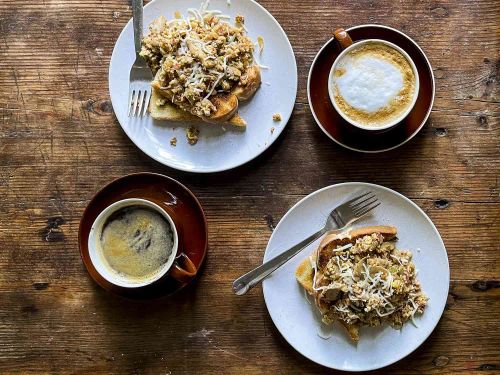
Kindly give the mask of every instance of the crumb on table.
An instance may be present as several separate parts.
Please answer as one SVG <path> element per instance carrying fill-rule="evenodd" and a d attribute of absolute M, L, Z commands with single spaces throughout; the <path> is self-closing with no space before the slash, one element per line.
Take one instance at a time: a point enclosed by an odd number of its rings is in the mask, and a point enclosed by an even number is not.
<path fill-rule="evenodd" d="M 199 129 L 192 125 L 186 129 L 186 135 L 188 142 L 190 145 L 194 145 L 198 142 L 199 130 Z"/>
<path fill-rule="evenodd" d="M 170 143 L 171 146 L 175 147 L 177 143 L 177 139 L 178 138 L 175 137 L 171 138 Z"/>
<path fill-rule="evenodd" d="M 280 121 L 282 120 L 281 115 L 280 113 L 276 113 L 274 114 L 273 115 L 273 121 Z"/>

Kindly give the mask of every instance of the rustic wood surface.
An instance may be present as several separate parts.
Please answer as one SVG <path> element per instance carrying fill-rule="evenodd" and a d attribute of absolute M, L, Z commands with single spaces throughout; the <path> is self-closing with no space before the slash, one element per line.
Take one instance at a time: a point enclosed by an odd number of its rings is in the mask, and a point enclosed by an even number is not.
<path fill-rule="evenodd" d="M 275 328 L 266 310 L 260 287 L 243 298 L 232 295 L 229 284 L 237 276 L 261 262 L 264 248 L 274 226 L 293 203 L 318 188 L 343 181 L 367 181 L 391 187 L 414 200 L 434 221 L 442 235 L 448 251 L 452 278 L 447 307 L 437 329 L 419 349 L 402 361 L 376 373 L 384 374 L 491 373 L 500 371 L 500 298 L 499 99 L 500 2 L 487 0 L 360 1 L 338 2 L 323 0 L 262 0 L 262 4 L 276 17 L 286 31 L 295 50 L 299 71 L 299 91 L 293 117 L 278 141 L 257 160 L 233 171 L 210 176 L 192 175 L 171 170 L 151 160 L 133 145 L 118 125 L 109 100 L 107 84 L 108 65 L 114 43 L 131 14 L 129 0 L 1 0 L 0 5 L 0 373 L 235 374 L 334 374 L 306 359 L 289 347 Z M 101 290 L 86 274 L 77 249 L 77 233 L 80 217 L 90 198 L 100 187 L 123 174 L 142 171 L 162 172 L 185 183 L 199 198 L 206 211 L 209 225 L 209 255 L 199 281 L 171 299 L 139 303 L 122 300 Z M 314 56 L 335 26 L 347 27 L 364 23 L 381 23 L 401 29 L 420 43 L 433 65 L 437 86 L 435 106 L 429 121 L 417 137 L 399 149 L 379 155 L 364 155 L 344 150 L 328 139 L 315 124 L 307 103 L 306 88 L 307 73 Z"/>

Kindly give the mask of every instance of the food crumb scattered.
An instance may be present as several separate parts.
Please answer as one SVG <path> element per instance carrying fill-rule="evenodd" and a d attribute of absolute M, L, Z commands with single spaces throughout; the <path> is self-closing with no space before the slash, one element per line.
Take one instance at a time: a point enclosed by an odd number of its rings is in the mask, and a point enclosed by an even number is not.
<path fill-rule="evenodd" d="M 273 116 L 273 121 L 280 121 L 282 120 L 281 115 L 280 113 L 275 113 Z"/>
<path fill-rule="evenodd" d="M 194 126 L 189 126 L 186 130 L 186 135 L 188 142 L 190 145 L 194 145 L 198 142 L 199 130 L 199 129 Z"/>
<path fill-rule="evenodd" d="M 236 15 L 235 19 L 235 23 L 238 25 L 244 25 L 244 16 L 237 14 L 239 15 Z"/>
<path fill-rule="evenodd" d="M 171 146 L 175 147 L 177 143 L 177 139 L 178 138 L 175 137 L 171 138 L 170 143 Z"/>
<path fill-rule="evenodd" d="M 271 133 L 272 134 L 273 134 L 275 130 L 275 127 L 273 127 L 270 129 Z"/>
<path fill-rule="evenodd" d="M 258 36 L 257 39 L 258 44 L 259 48 L 259 54 L 262 54 L 264 47 L 264 40 L 262 36 Z"/>

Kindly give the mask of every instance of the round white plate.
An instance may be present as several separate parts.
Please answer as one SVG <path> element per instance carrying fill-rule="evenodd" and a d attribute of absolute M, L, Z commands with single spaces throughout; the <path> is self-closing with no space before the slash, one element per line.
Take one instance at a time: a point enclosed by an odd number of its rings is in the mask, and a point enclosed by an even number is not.
<path fill-rule="evenodd" d="M 411 250 L 423 291 L 430 297 L 424 314 L 416 318 L 417 328 L 410 323 L 405 324 L 402 330 L 395 330 L 389 326 L 361 328 L 359 344 L 354 344 L 348 337 L 344 328 L 337 323 L 333 329 L 325 330 L 315 310 L 314 304 L 309 304 L 304 292 L 295 279 L 295 270 L 301 261 L 315 249 L 319 240 L 314 243 L 271 275 L 263 284 L 264 298 L 273 322 L 284 337 L 298 352 L 315 362 L 327 367 L 348 371 L 363 371 L 377 369 L 391 364 L 401 359 L 409 354 L 425 341 L 437 324 L 444 310 L 449 288 L 449 267 L 447 255 L 443 242 L 436 228 L 426 214 L 414 203 L 402 195 L 390 189 L 377 185 L 353 182 L 334 185 L 319 190 L 304 198 L 289 210 L 276 227 L 271 237 L 264 256 L 264 262 L 318 230 L 323 225 L 330 210 L 362 191 L 370 190 L 377 195 L 382 204 L 374 210 L 372 214 L 356 223 L 356 227 L 370 225 L 395 225 L 398 230 L 397 248 Z M 317 332 L 332 334 L 329 339 L 322 339 Z"/>
<path fill-rule="evenodd" d="M 262 85 L 253 98 L 239 107 L 239 113 L 247 122 L 247 129 L 243 131 L 235 130 L 228 126 L 201 123 L 197 125 L 200 132 L 198 144 L 192 146 L 187 143 L 185 131 L 189 124 L 153 121 L 149 116 L 142 118 L 127 118 L 127 106 L 130 69 L 135 58 L 132 23 L 129 21 L 118 38 L 112 54 L 109 71 L 109 86 L 112 105 L 118 121 L 129 138 L 145 153 L 162 164 L 184 171 L 206 173 L 227 170 L 241 165 L 257 157 L 273 143 L 283 130 L 291 115 L 294 105 L 297 89 L 297 69 L 294 53 L 285 32 L 271 14 L 253 0 L 232 0 L 229 6 L 227 0 L 211 0 L 209 10 L 220 10 L 231 17 L 231 23 L 237 14 L 245 16 L 245 25 L 252 40 L 257 41 L 258 35 L 263 37 L 265 46 L 261 55 L 256 47 L 255 55 L 258 61 L 271 69 L 262 69 Z M 186 16 L 188 8 L 199 8 L 203 0 L 154 0 L 144 7 L 144 33 L 153 20 L 162 15 L 171 20 L 177 10 Z M 280 113 L 282 118 L 281 122 L 275 122 L 272 118 L 274 113 Z M 177 137 L 177 147 L 170 146 L 170 139 Z"/>

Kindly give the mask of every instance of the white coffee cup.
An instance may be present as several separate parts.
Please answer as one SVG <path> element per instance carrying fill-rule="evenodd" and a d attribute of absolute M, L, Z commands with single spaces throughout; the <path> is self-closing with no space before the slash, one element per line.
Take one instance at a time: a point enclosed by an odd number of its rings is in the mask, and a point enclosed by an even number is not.
<path fill-rule="evenodd" d="M 417 100 L 419 91 L 419 75 L 415 64 L 407 52 L 398 46 L 390 42 L 379 39 L 367 39 L 352 43 L 351 39 L 343 29 L 340 29 L 335 32 L 335 37 L 338 39 L 343 50 L 335 60 L 330 70 L 328 82 L 328 89 L 331 102 L 334 107 L 340 116 L 344 118 L 348 123 L 356 127 L 364 130 L 375 131 L 385 130 L 394 126 L 401 122 L 412 110 Z M 339 107 L 335 99 L 334 82 L 334 73 L 339 63 L 345 55 L 354 49 L 358 48 L 364 44 L 368 44 L 370 43 L 379 43 L 391 47 L 405 57 L 413 70 L 415 78 L 415 86 L 412 100 L 408 107 L 400 115 L 383 125 L 369 126 L 356 122 L 345 114 Z"/>
<path fill-rule="evenodd" d="M 99 274 L 107 281 L 114 285 L 126 288 L 137 288 L 149 285 L 157 281 L 170 272 L 171 276 L 182 282 L 186 281 L 196 274 L 196 268 L 189 258 L 182 252 L 178 257 L 178 233 L 174 221 L 168 213 L 158 205 L 148 200 L 137 198 L 131 198 L 118 201 L 105 208 L 96 218 L 91 228 L 88 239 L 89 256 L 94 267 Z M 144 280 L 139 281 L 131 279 L 114 272 L 106 262 L 102 253 L 100 240 L 104 227 L 111 215 L 124 208 L 133 206 L 149 208 L 160 214 L 168 223 L 172 232 L 173 242 L 171 253 L 162 268 L 152 276 Z M 176 258 L 183 256 L 189 270 L 186 270 L 177 263 Z"/>

